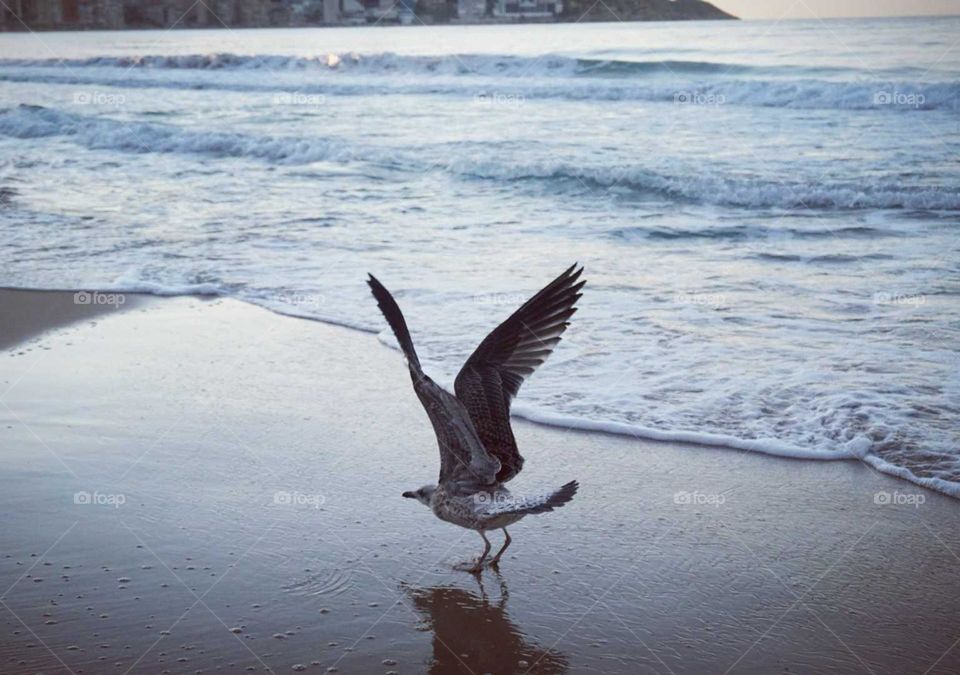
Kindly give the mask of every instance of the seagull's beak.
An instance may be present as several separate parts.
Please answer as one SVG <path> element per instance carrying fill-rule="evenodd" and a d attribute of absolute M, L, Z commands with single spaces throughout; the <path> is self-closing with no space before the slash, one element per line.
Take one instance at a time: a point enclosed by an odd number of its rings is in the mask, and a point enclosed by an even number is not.
<path fill-rule="evenodd" d="M 406 491 L 402 493 L 402 496 L 406 498 L 411 498 L 416 499 L 416 494 L 410 491 Z"/>

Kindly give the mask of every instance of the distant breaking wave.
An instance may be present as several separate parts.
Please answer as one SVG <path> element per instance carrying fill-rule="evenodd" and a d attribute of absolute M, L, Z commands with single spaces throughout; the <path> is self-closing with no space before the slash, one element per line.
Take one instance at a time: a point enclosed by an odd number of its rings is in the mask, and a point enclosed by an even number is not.
<path fill-rule="evenodd" d="M 230 54 L 118 57 L 60 60 L 0 59 L 0 80 L 114 87 L 277 92 L 295 88 L 297 92 L 336 95 L 433 95 L 478 96 L 486 93 L 524 98 L 528 103 L 540 99 L 671 102 L 690 105 L 732 105 L 804 109 L 876 110 L 903 113 L 931 110 L 960 110 L 960 82 L 919 82 L 909 78 L 921 76 L 910 68 L 870 73 L 873 78 L 882 76 L 890 79 L 852 82 L 818 78 L 845 72 L 842 68 L 764 67 L 733 63 L 667 60 L 635 61 L 586 59 L 554 56 L 539 58 L 494 55 L 412 56 L 388 54 L 333 54 L 315 57 L 249 56 Z M 292 80 L 298 72 L 312 77 Z"/>
<path fill-rule="evenodd" d="M 832 209 L 880 208 L 954 211 L 960 209 L 960 188 L 936 188 L 904 185 L 899 181 L 868 185 L 834 182 L 771 181 L 704 173 L 693 175 L 668 175 L 637 166 L 613 167 L 609 166 L 593 167 L 569 164 L 559 161 L 526 166 L 467 157 L 425 164 L 423 159 L 388 150 L 352 144 L 335 137 L 256 136 L 242 133 L 187 129 L 172 125 L 123 121 L 109 118 L 78 115 L 44 107 L 24 105 L 0 111 L 0 134 L 17 138 L 67 137 L 86 148 L 136 153 L 171 153 L 223 158 L 246 158 L 281 165 L 305 164 L 319 161 L 366 162 L 413 172 L 440 169 L 467 178 L 513 182 L 519 180 L 553 181 L 576 190 L 588 185 L 616 188 L 694 202 L 749 207 Z"/>
<path fill-rule="evenodd" d="M 0 66 L 41 67 L 107 67 L 153 69 L 248 70 L 318 70 L 360 72 L 393 72 L 530 76 L 544 73 L 598 75 L 610 76 L 652 73 L 736 73 L 761 72 L 772 69 L 734 63 L 674 60 L 635 61 L 576 58 L 559 56 L 537 57 L 473 54 L 435 56 L 403 55 L 388 53 L 365 55 L 354 53 L 329 54 L 306 57 L 273 55 L 218 54 L 154 55 L 115 57 L 95 57 L 83 59 L 0 59 Z M 820 69 L 820 72 L 833 72 L 839 69 Z"/>
<path fill-rule="evenodd" d="M 296 71 L 301 70 L 382 73 L 400 72 L 475 75 L 513 75 L 525 77 L 542 74 L 601 76 L 609 77 L 652 74 L 700 74 L 815 75 L 843 75 L 857 72 L 843 67 L 789 65 L 763 66 L 732 62 L 665 59 L 634 60 L 569 57 L 557 55 L 536 57 L 492 54 L 426 55 L 404 55 L 387 52 L 374 54 L 344 53 L 323 54 L 314 56 L 246 55 L 227 53 L 172 55 L 149 55 L 110 57 L 104 56 L 76 59 L 0 59 L 0 66 L 85 68 L 92 67 L 113 67 L 127 69 L 242 70 Z M 872 73 L 893 77 L 915 77 L 925 74 L 923 70 L 902 68 Z"/>

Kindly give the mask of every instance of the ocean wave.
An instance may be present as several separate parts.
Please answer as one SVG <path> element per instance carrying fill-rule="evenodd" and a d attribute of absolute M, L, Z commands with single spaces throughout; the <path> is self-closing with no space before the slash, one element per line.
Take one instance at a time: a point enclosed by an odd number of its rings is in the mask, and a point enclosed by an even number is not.
<path fill-rule="evenodd" d="M 878 79 L 847 81 L 811 78 L 817 71 L 798 69 L 763 69 L 745 65 L 690 61 L 607 61 L 558 57 L 531 58 L 511 56 L 418 57 L 383 54 L 364 57 L 346 55 L 331 67 L 322 59 L 266 56 L 206 55 L 122 58 L 104 57 L 72 61 L 34 61 L 0 60 L 0 81 L 135 88 L 280 92 L 294 90 L 301 94 L 350 95 L 394 95 L 503 96 L 529 103 L 539 100 L 667 102 L 690 108 L 729 105 L 797 109 L 878 110 L 895 114 L 934 110 L 960 111 L 960 82 L 926 82 L 905 78 Z M 193 71 L 177 76 L 176 71 Z"/>
<path fill-rule="evenodd" d="M 935 491 L 960 499 L 960 483 L 931 476 L 919 476 L 906 467 L 890 463 L 871 452 L 872 441 L 862 436 L 847 441 L 837 448 L 808 448 L 795 446 L 773 438 L 746 438 L 705 432 L 659 429 L 618 422 L 580 418 L 546 411 L 533 406 L 515 404 L 512 411 L 513 415 L 535 423 L 562 428 L 603 433 L 666 442 L 685 443 L 753 452 L 785 458 L 812 460 L 859 460 L 879 471 L 914 483 Z"/>
<path fill-rule="evenodd" d="M 172 153 L 224 158 L 246 158 L 275 164 L 292 165 L 321 161 L 349 162 L 360 161 L 412 172 L 441 169 L 465 178 L 510 182 L 534 180 L 556 183 L 558 189 L 583 190 L 585 185 L 607 189 L 613 187 L 673 200 L 752 208 L 813 209 L 908 209 L 932 211 L 960 211 L 960 188 L 935 188 L 905 185 L 900 182 L 877 180 L 871 185 L 837 182 L 804 182 L 732 177 L 720 174 L 670 175 L 641 167 L 579 166 L 561 162 L 526 164 L 479 159 L 470 155 L 434 161 L 392 149 L 366 147 L 335 137 L 260 136 L 231 132 L 219 132 L 154 123 L 131 122 L 110 118 L 78 115 L 40 106 L 24 105 L 0 111 L 0 134 L 22 139 L 64 136 L 89 149 L 137 153 Z"/>
<path fill-rule="evenodd" d="M 834 228 L 814 226 L 808 229 L 793 227 L 777 227 L 746 225 L 706 226 L 699 228 L 635 227 L 614 229 L 607 234 L 613 238 L 629 241 L 640 240 L 682 240 L 743 241 L 790 238 L 797 239 L 848 238 L 861 237 L 872 240 L 888 236 L 900 236 L 896 232 L 873 227 L 861 226 L 838 227 Z"/>
<path fill-rule="evenodd" d="M 345 144 L 334 140 L 315 137 L 310 139 L 265 136 L 260 137 L 234 133 L 185 129 L 168 125 L 122 121 L 113 119 L 72 114 L 40 106 L 22 105 L 16 108 L 0 111 L 0 134 L 23 139 L 68 136 L 86 148 L 138 153 L 169 153 L 198 154 L 224 158 L 251 158 L 281 164 L 290 163 L 295 164 L 326 160 L 346 160 L 351 157 Z"/>
<path fill-rule="evenodd" d="M 622 77 L 651 75 L 710 74 L 745 74 L 776 76 L 840 76 L 856 72 L 843 66 L 815 66 L 794 64 L 762 65 L 725 61 L 688 60 L 668 58 L 628 59 L 579 57 L 554 54 L 533 56 L 486 54 L 409 55 L 389 52 L 362 54 L 355 52 L 330 52 L 307 56 L 218 53 L 169 55 L 155 54 L 64 59 L 51 58 L 31 59 L 0 59 L 0 68 L 7 66 L 34 68 L 111 68 L 157 70 L 227 70 L 312 71 L 386 73 L 529 76 L 539 74 L 572 75 L 591 77 Z M 891 70 L 873 70 L 874 75 L 914 77 L 927 71 L 905 67 Z"/>
<path fill-rule="evenodd" d="M 736 63 L 663 59 L 642 61 L 630 60 L 578 58 L 555 55 L 532 57 L 494 54 L 404 55 L 389 52 L 363 55 L 354 52 L 332 53 L 312 56 L 248 55 L 225 53 L 173 55 L 146 55 L 115 57 L 95 57 L 80 59 L 0 59 L 0 67 L 8 66 L 41 68 L 58 67 L 75 68 L 108 67 L 130 69 L 222 70 L 259 70 L 282 71 L 313 70 L 342 72 L 391 73 L 397 72 L 435 74 L 529 76 L 535 74 L 550 74 L 618 77 L 643 74 L 785 72 L 799 69 L 788 66 L 767 68 Z"/>
<path fill-rule="evenodd" d="M 808 182 L 753 179 L 706 174 L 675 176 L 635 167 L 586 167 L 557 163 L 522 166 L 471 160 L 465 160 L 452 164 L 457 171 L 483 179 L 512 180 L 536 179 L 568 181 L 581 187 L 585 184 L 602 188 L 616 187 L 694 202 L 759 208 L 848 209 L 878 208 L 883 209 L 960 210 L 960 189 L 904 186 L 899 182 L 879 183 L 869 186 L 851 183 Z"/>

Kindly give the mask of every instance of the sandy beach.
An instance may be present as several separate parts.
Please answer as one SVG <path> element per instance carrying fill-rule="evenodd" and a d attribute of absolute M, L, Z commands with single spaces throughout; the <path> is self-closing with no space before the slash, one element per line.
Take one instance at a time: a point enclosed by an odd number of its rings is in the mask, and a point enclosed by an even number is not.
<path fill-rule="evenodd" d="M 960 671 L 960 529 L 956 500 L 877 473 L 857 461 L 801 461 L 514 423 L 527 464 L 515 491 L 579 479 L 582 490 L 571 504 L 554 513 L 528 518 L 512 529 L 514 544 L 498 570 L 476 577 L 452 568 L 480 552 L 480 537 L 438 521 L 400 492 L 434 480 L 438 461 L 434 438 L 398 354 L 369 334 L 274 314 L 233 300 L 127 298 L 119 311 L 76 312 L 71 293 L 1 292 L 0 498 L 6 518 L 0 534 L 0 669 L 5 673 L 393 672 L 398 673 L 954 673 Z"/>

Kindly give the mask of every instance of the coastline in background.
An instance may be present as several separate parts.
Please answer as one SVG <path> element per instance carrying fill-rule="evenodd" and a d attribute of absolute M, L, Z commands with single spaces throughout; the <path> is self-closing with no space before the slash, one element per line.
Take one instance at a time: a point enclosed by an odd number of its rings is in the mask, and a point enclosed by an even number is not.
<path fill-rule="evenodd" d="M 535 23 L 626 21 L 720 20 L 737 18 L 702 0 L 611 0 L 603 4 L 584 0 L 399 0 L 281 0 L 220 0 L 208 3 L 180 0 L 160 4 L 146 0 L 99 0 L 83 3 L 76 0 L 12 0 L 0 7 L 0 31 L 90 30 L 218 28 L 237 28 L 388 25 Z"/>

